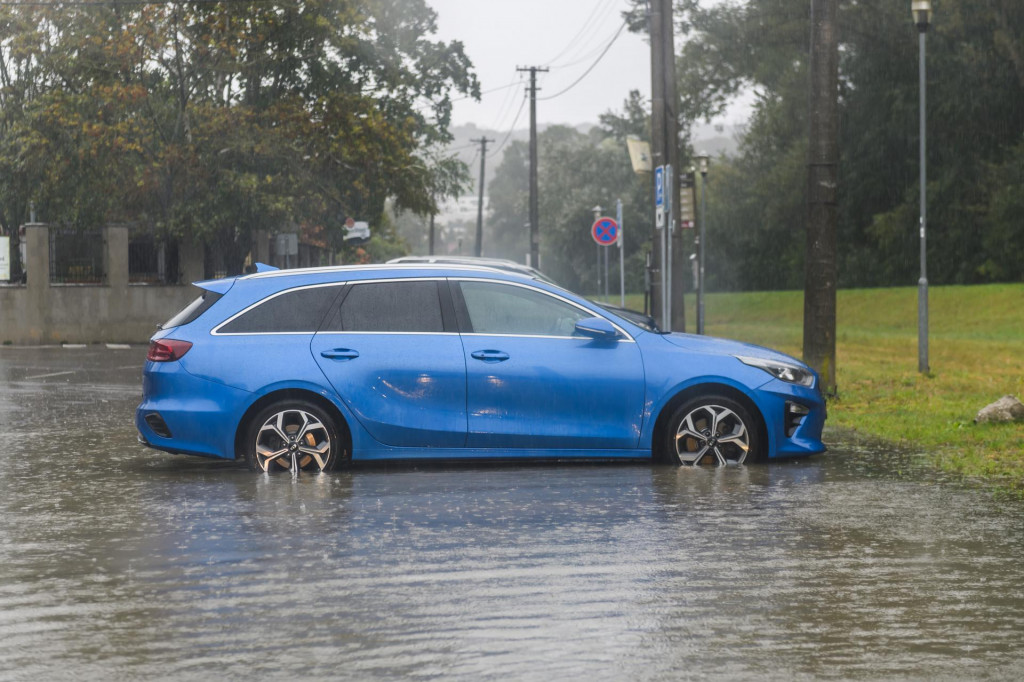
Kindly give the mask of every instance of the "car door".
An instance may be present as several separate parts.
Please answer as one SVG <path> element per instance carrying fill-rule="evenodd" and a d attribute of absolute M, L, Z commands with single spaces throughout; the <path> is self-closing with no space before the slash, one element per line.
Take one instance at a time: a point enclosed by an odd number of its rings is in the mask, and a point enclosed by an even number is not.
<path fill-rule="evenodd" d="M 467 386 L 468 447 L 571 449 L 613 449 L 636 448 L 640 433 L 645 393 L 644 371 L 639 347 L 624 331 L 615 339 L 593 339 L 574 334 L 576 321 L 596 315 L 570 300 L 528 285 L 498 281 L 466 279 L 450 282 L 466 354 Z"/>
<path fill-rule="evenodd" d="M 463 447 L 466 435 L 466 372 L 464 355 L 447 291 L 438 287 L 446 282 L 436 279 L 378 280 L 352 283 L 311 343 L 312 354 L 334 388 L 372 437 L 385 445 L 411 447 Z"/>

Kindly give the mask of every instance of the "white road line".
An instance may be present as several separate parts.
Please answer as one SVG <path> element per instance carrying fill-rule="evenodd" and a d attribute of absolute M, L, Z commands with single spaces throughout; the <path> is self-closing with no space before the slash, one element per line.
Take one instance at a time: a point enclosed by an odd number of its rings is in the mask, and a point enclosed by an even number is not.
<path fill-rule="evenodd" d="M 25 377 L 25 380 L 31 380 L 52 377 L 66 375 L 75 373 L 75 371 L 64 371 L 58 372 L 44 374 Z"/>

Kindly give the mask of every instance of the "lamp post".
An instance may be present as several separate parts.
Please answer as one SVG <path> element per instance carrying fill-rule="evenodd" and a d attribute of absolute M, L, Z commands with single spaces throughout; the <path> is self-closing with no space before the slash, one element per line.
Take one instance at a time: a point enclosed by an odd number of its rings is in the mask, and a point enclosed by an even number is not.
<path fill-rule="evenodd" d="M 919 220 L 920 240 L 920 276 L 918 284 L 918 337 L 919 373 L 929 373 L 928 350 L 928 286 L 926 264 L 926 128 L 926 35 L 932 16 L 931 0 L 911 0 L 912 15 L 919 32 L 919 125 L 920 143 L 919 148 L 920 158 L 919 162 L 920 172 L 920 216 Z"/>
<path fill-rule="evenodd" d="M 704 293 L 706 218 L 706 197 L 705 190 L 710 161 L 710 157 L 706 155 L 701 155 L 696 157 L 700 174 L 702 179 L 701 186 L 701 204 L 699 238 L 698 273 L 697 328 L 697 334 L 704 335 Z"/>

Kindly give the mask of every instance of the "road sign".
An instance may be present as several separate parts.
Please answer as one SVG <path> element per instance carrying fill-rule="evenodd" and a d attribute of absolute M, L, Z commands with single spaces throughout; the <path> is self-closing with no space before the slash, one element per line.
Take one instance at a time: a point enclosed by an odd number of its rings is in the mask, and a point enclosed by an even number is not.
<path fill-rule="evenodd" d="M 649 143 L 636 138 L 631 137 L 627 139 L 627 146 L 634 172 L 639 174 L 652 172 L 652 166 Z"/>
<path fill-rule="evenodd" d="M 680 226 L 684 229 L 691 229 L 695 227 L 695 214 L 694 210 L 695 202 L 695 177 L 693 172 L 683 174 L 680 183 L 681 188 L 679 214 Z"/>
<path fill-rule="evenodd" d="M 657 166 L 654 171 L 655 193 L 655 204 L 656 228 L 663 228 L 665 220 L 665 166 Z"/>
<path fill-rule="evenodd" d="M 600 245 L 607 246 L 615 244 L 618 239 L 619 235 L 618 223 L 613 218 L 607 217 L 599 217 L 593 224 L 591 228 L 591 235 L 595 242 Z"/>

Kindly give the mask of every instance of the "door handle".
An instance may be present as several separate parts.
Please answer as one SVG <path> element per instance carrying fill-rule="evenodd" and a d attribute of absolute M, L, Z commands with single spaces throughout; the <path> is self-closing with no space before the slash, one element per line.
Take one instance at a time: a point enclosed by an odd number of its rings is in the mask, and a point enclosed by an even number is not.
<path fill-rule="evenodd" d="M 359 357 L 359 352 L 353 349 L 341 348 L 334 348 L 336 349 L 326 350 L 321 352 L 320 355 L 325 358 L 336 360 L 350 360 Z"/>
<path fill-rule="evenodd" d="M 472 357 L 479 360 L 490 363 L 501 362 L 509 359 L 510 356 L 506 353 L 498 350 L 479 350 L 471 353 Z"/>

